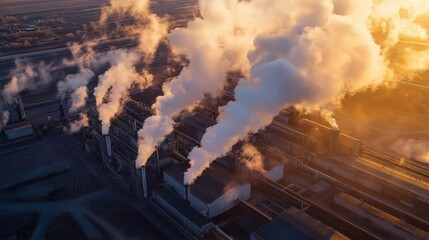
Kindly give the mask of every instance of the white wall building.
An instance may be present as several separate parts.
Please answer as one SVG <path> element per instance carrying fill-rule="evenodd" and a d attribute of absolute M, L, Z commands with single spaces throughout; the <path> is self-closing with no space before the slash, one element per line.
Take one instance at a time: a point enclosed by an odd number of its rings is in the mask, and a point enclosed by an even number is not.
<path fill-rule="evenodd" d="M 250 198 L 251 190 L 250 184 L 236 177 L 231 173 L 214 164 L 209 168 L 190 186 L 188 201 L 192 207 L 207 217 L 212 218 L 228 210 L 237 204 L 236 199 L 248 200 Z M 165 183 L 172 187 L 175 191 L 181 195 L 186 199 L 186 191 L 183 183 L 184 173 L 189 167 L 189 163 L 180 163 L 166 170 L 163 175 Z"/>

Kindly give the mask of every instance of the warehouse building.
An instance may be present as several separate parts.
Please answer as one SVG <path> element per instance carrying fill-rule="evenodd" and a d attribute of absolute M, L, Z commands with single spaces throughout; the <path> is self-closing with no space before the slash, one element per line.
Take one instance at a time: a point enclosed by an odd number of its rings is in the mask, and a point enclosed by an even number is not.
<path fill-rule="evenodd" d="M 189 163 L 184 162 L 175 165 L 164 171 L 164 182 L 175 190 L 178 194 L 182 195 L 184 199 L 188 201 L 192 207 L 207 217 L 212 218 L 228 210 L 236 205 L 238 199 L 246 200 L 250 199 L 251 192 L 251 188 L 250 184 L 238 178 L 229 172 L 214 164 L 201 175 L 191 186 L 185 187 L 184 183 L 184 173 L 189 167 Z"/>

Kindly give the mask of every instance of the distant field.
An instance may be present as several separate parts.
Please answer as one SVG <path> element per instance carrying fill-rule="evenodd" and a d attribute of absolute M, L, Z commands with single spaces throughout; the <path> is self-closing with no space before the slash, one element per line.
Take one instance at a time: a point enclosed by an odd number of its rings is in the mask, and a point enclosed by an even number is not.
<path fill-rule="evenodd" d="M 84 10 L 85 8 L 98 7 L 103 4 L 108 3 L 108 0 L 46 0 L 0 0 L 0 15 L 13 15 L 28 14 L 43 13 L 59 11 L 63 11 L 69 9 L 77 9 Z"/>

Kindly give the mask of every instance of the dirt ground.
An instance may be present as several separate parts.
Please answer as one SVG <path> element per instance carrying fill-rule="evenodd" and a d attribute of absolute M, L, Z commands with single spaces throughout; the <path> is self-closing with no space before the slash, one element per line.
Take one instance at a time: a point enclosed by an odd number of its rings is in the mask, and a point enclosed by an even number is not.
<path fill-rule="evenodd" d="M 93 161 L 88 158 L 83 150 L 79 148 L 72 136 L 56 136 L 43 141 L 38 140 L 0 149 L 0 215 L 0 239 L 169 239 L 180 239 L 180 235 L 175 232 L 152 213 L 146 201 L 135 199 L 120 191 L 116 186 Z"/>

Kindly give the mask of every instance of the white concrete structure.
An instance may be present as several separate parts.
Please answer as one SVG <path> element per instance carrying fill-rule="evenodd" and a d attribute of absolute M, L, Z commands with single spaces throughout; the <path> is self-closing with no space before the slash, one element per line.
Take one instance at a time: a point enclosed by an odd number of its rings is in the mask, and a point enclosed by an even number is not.
<path fill-rule="evenodd" d="M 171 222 L 177 227 L 181 226 L 186 229 L 185 232 L 190 231 L 191 233 L 201 239 L 205 233 L 212 227 L 212 223 L 205 217 L 200 213 L 188 205 L 180 196 L 176 194 L 171 191 L 167 187 L 163 186 L 154 189 L 152 193 L 152 199 L 162 208 L 161 213 L 166 212 L 169 216 L 173 218 Z M 160 209 L 155 209 L 159 212 Z"/>
<path fill-rule="evenodd" d="M 251 188 L 250 183 L 245 182 L 237 178 L 232 174 L 214 164 L 202 174 L 190 187 L 189 202 L 192 207 L 207 217 L 212 218 L 226 211 L 236 205 L 236 199 L 248 200 L 250 198 Z M 185 199 L 185 187 L 183 183 L 184 173 L 189 167 L 189 163 L 179 163 L 163 172 L 164 182 L 170 186 Z"/>
<path fill-rule="evenodd" d="M 264 174 L 265 177 L 273 181 L 278 181 L 283 179 L 284 175 L 284 165 L 278 162 L 273 160 L 274 159 L 267 158 L 265 162 L 264 163 L 266 172 Z"/>

